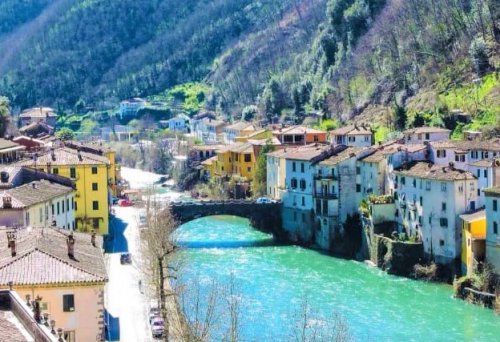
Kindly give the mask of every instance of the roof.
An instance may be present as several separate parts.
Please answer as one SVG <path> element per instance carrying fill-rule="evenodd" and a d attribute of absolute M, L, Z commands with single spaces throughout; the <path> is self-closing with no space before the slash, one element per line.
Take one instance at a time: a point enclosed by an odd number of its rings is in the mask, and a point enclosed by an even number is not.
<path fill-rule="evenodd" d="M 29 124 L 24 126 L 19 129 L 19 132 L 23 134 L 34 135 L 45 134 L 49 134 L 53 132 L 54 128 L 51 126 L 43 122 L 38 121 L 36 122 L 32 122 Z"/>
<path fill-rule="evenodd" d="M 233 152 L 236 153 L 252 153 L 253 149 L 252 144 L 248 143 L 244 142 L 246 143 L 235 143 L 228 145 L 227 145 L 223 148 L 217 151 L 217 153 Z"/>
<path fill-rule="evenodd" d="M 27 109 L 23 111 L 20 115 L 21 118 L 38 118 L 53 117 L 57 117 L 57 115 L 54 110 L 53 108 L 47 107 L 36 107 L 28 109 Z"/>
<path fill-rule="evenodd" d="M 173 117 L 166 121 L 168 122 L 170 121 L 181 120 L 188 120 L 186 121 L 192 120 L 185 114 L 181 114 L 183 113 L 179 114 L 174 117 Z"/>
<path fill-rule="evenodd" d="M 13 141 L 1 138 L 0 139 L 0 151 L 19 147 L 23 147 L 23 146 Z"/>
<path fill-rule="evenodd" d="M 369 149 L 368 147 L 348 147 L 343 150 L 320 162 L 319 164 L 322 165 L 335 165 L 343 161 L 353 157 L 356 157 L 360 152 L 365 151 Z"/>
<path fill-rule="evenodd" d="M 330 149 L 332 145 L 320 144 L 311 144 L 309 145 L 305 145 L 298 147 L 289 147 L 284 149 L 269 153 L 266 155 L 277 157 L 294 160 L 301 160 L 310 161 L 321 155 Z"/>
<path fill-rule="evenodd" d="M 38 156 L 36 160 L 32 159 L 25 159 L 14 164 L 17 166 L 34 166 L 35 163 L 39 165 L 45 165 L 50 164 L 54 166 L 57 165 L 84 165 L 109 164 L 109 160 L 105 157 L 94 154 L 76 150 L 65 147 L 59 148 L 44 153 Z"/>
<path fill-rule="evenodd" d="M 194 145 L 189 149 L 196 151 L 211 151 L 213 150 L 216 151 L 224 148 L 228 145 L 217 144 L 213 144 L 215 145 Z"/>
<path fill-rule="evenodd" d="M 44 180 L 37 181 L 34 181 L 17 187 L 7 190 L 0 194 L 0 199 L 9 196 L 12 198 L 12 208 L 21 208 L 30 206 L 38 203 L 42 203 L 54 198 L 62 196 L 73 191 L 73 188 L 54 183 Z M 0 204 L 0 208 L 3 208 L 3 200 Z"/>
<path fill-rule="evenodd" d="M 366 135 L 371 134 L 373 133 L 371 129 L 371 127 L 364 125 L 349 125 L 335 129 L 331 131 L 330 132 L 331 135 Z"/>
<path fill-rule="evenodd" d="M 212 156 L 214 157 L 211 157 L 202 162 L 201 161 L 201 165 L 203 165 L 207 166 L 211 165 L 215 162 L 216 162 L 218 158 L 217 156 Z"/>
<path fill-rule="evenodd" d="M 274 136 L 275 135 L 279 135 L 298 134 L 316 134 L 327 133 L 324 131 L 315 129 L 302 126 L 291 126 L 289 127 L 288 127 L 273 131 Z"/>
<path fill-rule="evenodd" d="M 223 126 L 227 124 L 227 123 L 221 120 L 218 120 L 209 118 L 205 118 L 202 120 L 205 124 L 205 125 L 217 127 Z"/>
<path fill-rule="evenodd" d="M 405 134 L 416 134 L 435 133 L 449 133 L 452 131 L 451 130 L 439 127 L 435 127 L 423 126 L 424 127 L 419 127 L 408 129 L 403 132 Z"/>
<path fill-rule="evenodd" d="M 490 195 L 494 197 L 500 197 L 500 186 L 497 186 L 489 188 L 483 190 L 486 195 Z"/>
<path fill-rule="evenodd" d="M 413 153 L 427 149 L 426 145 L 422 144 L 411 144 L 409 145 L 397 143 L 393 143 L 391 144 L 383 145 L 377 148 L 375 152 L 359 160 L 363 162 L 374 163 L 381 162 L 383 160 L 388 156 L 396 153 L 401 151 L 405 151 L 409 153 Z"/>
<path fill-rule="evenodd" d="M 268 144 L 268 143 L 272 145 L 281 145 L 281 142 L 275 137 L 271 138 L 257 139 L 248 139 L 247 142 L 252 145 L 255 145 L 260 146 Z"/>
<path fill-rule="evenodd" d="M 101 141 L 75 142 L 77 141 L 66 141 L 63 145 L 74 150 L 78 150 L 79 148 L 82 152 L 86 152 L 99 155 L 103 155 L 103 153 L 113 151 L 113 149 L 109 146 Z"/>
<path fill-rule="evenodd" d="M 239 121 L 225 127 L 227 128 L 224 129 L 228 130 L 228 129 L 240 131 L 243 130 L 251 130 L 255 131 L 256 129 L 256 127 L 251 123 L 243 121 Z"/>
<path fill-rule="evenodd" d="M 484 159 L 477 161 L 469 163 L 468 164 L 468 165 L 476 167 L 487 168 L 492 167 L 495 165 L 500 166 L 500 158 L 494 158 L 490 159 Z"/>
<path fill-rule="evenodd" d="M 431 145 L 436 149 L 453 149 L 456 151 L 466 152 L 472 150 L 479 150 L 500 152 L 500 138 L 494 138 L 487 140 L 448 140 L 436 142 L 431 142 Z"/>
<path fill-rule="evenodd" d="M 473 213 L 460 215 L 460 218 L 465 221 L 470 222 L 479 220 L 487 218 L 486 217 L 486 213 L 485 209 L 483 209 Z"/>
<path fill-rule="evenodd" d="M 16 285 L 66 284 L 77 283 L 101 283 L 107 281 L 107 273 L 101 248 L 92 246 L 90 235 L 73 231 L 73 236 L 75 240 L 74 251 L 74 258 L 69 258 L 67 251 L 67 239 L 70 232 L 66 230 L 54 228 L 23 228 L 16 231 L 16 256 L 12 258 L 10 249 L 4 248 L 0 250 L 0 285 L 6 285 L 11 281 Z M 1 229 L 0 234 L 0 244 L 7 247 L 7 229 Z M 96 246 L 102 245 L 102 238 L 96 235 Z"/>
<path fill-rule="evenodd" d="M 399 168 L 394 170 L 395 173 L 405 176 L 415 177 L 436 180 L 444 181 L 467 180 L 477 179 L 472 173 L 460 169 L 452 168 L 448 166 L 441 166 L 435 165 L 431 163 L 425 162 L 411 162 L 403 165 Z"/>
<path fill-rule="evenodd" d="M 11 165 L 7 165 L 0 169 L 0 173 L 3 172 L 8 177 L 3 182 L 0 178 L 0 189 L 8 189 L 16 187 L 31 182 L 44 179 L 48 181 L 69 187 L 74 187 L 74 182 L 68 178 L 58 175 L 52 173 L 48 173 L 38 170 L 34 170 L 28 167 L 16 166 Z"/>

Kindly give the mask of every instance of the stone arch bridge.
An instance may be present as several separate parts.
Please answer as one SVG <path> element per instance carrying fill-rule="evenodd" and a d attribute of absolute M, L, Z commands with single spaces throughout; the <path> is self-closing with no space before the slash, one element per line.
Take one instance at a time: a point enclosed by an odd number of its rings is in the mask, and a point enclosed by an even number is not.
<path fill-rule="evenodd" d="M 216 215 L 232 215 L 247 218 L 255 228 L 263 231 L 272 233 L 276 235 L 282 230 L 282 214 L 281 209 L 283 205 L 279 202 L 262 204 L 247 200 L 227 200 L 223 201 L 182 202 L 170 202 L 169 207 L 172 214 L 179 223 L 179 225 L 198 218 Z"/>

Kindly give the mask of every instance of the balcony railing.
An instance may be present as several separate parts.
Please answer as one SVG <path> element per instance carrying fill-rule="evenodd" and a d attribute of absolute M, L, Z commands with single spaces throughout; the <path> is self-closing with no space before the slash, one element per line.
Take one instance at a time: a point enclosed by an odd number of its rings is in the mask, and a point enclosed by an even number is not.
<path fill-rule="evenodd" d="M 315 192 L 314 197 L 324 199 L 338 199 L 338 194 L 334 193 L 326 192 Z"/>
<path fill-rule="evenodd" d="M 338 180 L 338 176 L 337 175 L 327 174 L 324 175 L 320 174 L 316 174 L 315 176 L 314 174 L 314 179 L 317 180 L 323 180 L 321 179 L 328 180 Z"/>

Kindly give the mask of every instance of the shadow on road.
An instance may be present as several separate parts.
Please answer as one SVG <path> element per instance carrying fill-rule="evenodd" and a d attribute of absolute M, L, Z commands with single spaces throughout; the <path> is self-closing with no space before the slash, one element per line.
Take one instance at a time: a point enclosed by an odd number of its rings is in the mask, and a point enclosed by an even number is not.
<path fill-rule="evenodd" d="M 108 341 L 119 341 L 120 339 L 120 332 L 119 317 L 114 317 L 106 310 L 105 311 L 104 316 L 105 318 L 106 326 L 105 333 L 107 342 Z"/>
<path fill-rule="evenodd" d="M 126 237 L 124 236 L 124 232 L 127 227 L 127 223 L 117 217 L 113 217 L 110 221 L 109 235 L 106 236 L 104 243 L 104 247 L 105 253 L 123 253 L 128 252 L 128 243 Z"/>

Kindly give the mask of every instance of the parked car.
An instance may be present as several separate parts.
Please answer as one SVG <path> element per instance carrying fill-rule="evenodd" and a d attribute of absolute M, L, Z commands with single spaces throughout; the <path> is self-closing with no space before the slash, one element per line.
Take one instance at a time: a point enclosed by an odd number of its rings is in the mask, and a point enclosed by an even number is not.
<path fill-rule="evenodd" d="M 160 310 L 157 301 L 154 300 L 150 302 L 149 309 L 149 314 L 148 312 L 149 320 L 150 325 L 154 318 L 161 318 L 160 315 Z"/>
<path fill-rule="evenodd" d="M 164 333 L 164 322 L 162 318 L 156 317 L 157 318 L 153 318 L 151 322 L 151 330 L 153 338 L 162 338 Z"/>
<path fill-rule="evenodd" d="M 260 204 L 265 204 L 271 203 L 275 202 L 271 199 L 266 197 L 261 197 L 256 199 L 255 203 Z"/>
<path fill-rule="evenodd" d="M 127 207 L 132 206 L 134 205 L 133 201 L 132 201 L 128 199 L 121 199 L 118 201 L 118 205 L 122 207 Z"/>
<path fill-rule="evenodd" d="M 131 254 L 129 253 L 122 253 L 120 256 L 120 263 L 123 264 L 131 264 L 132 262 L 131 258 Z"/>

